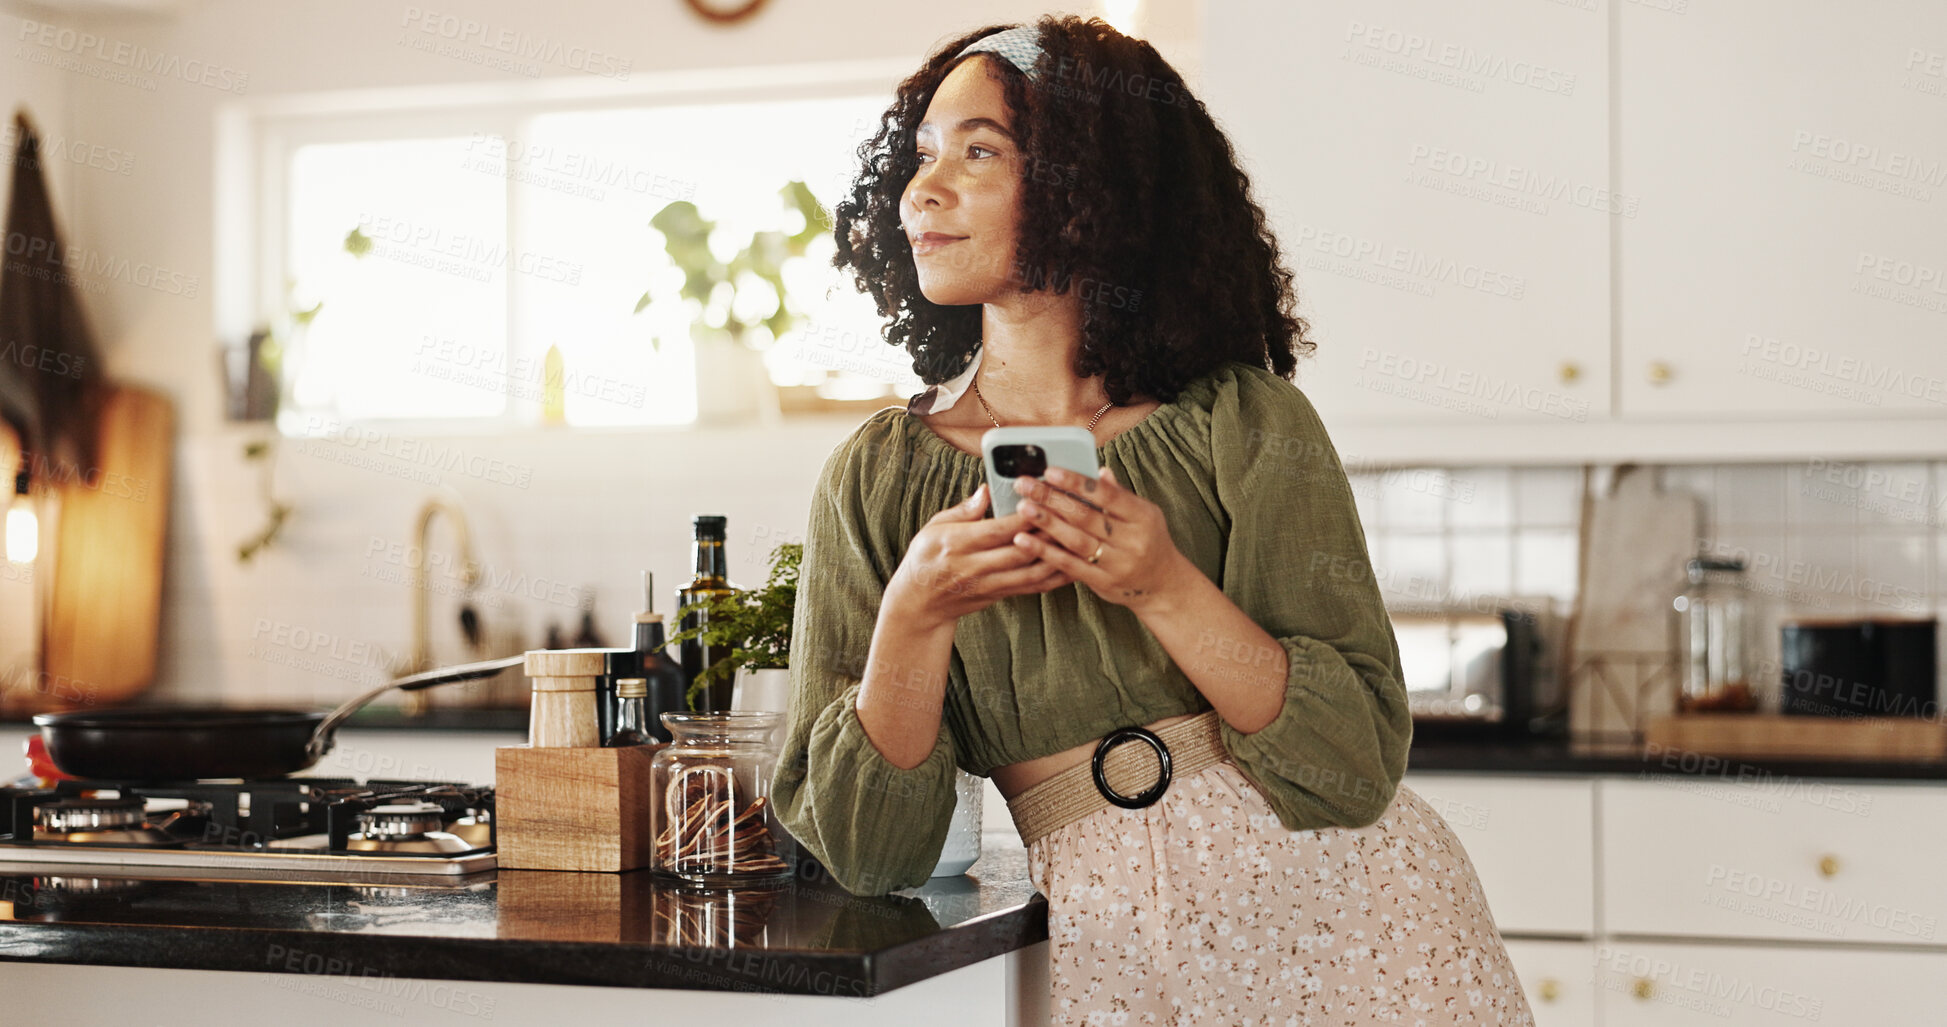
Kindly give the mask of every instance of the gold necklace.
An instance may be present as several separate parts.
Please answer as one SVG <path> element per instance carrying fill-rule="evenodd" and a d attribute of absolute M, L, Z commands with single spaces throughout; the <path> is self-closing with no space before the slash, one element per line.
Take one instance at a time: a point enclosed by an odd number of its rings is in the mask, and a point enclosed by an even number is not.
<path fill-rule="evenodd" d="M 991 410 L 985 402 L 978 385 L 978 378 L 977 373 L 972 384 L 977 398 L 995 426 L 1001 427 L 1000 423 Z M 1116 404 L 1111 401 L 1098 410 L 1085 429 L 1092 432 L 1096 424 L 1106 411 Z"/>

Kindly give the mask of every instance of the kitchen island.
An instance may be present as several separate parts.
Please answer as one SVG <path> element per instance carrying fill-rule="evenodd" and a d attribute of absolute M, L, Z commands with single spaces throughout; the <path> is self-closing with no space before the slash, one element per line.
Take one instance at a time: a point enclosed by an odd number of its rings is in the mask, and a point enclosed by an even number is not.
<path fill-rule="evenodd" d="M 1042 1023 L 1046 1019 L 1047 905 L 1027 878 L 1027 854 L 1014 836 L 988 833 L 979 862 L 967 873 L 882 897 L 853 897 L 806 856 L 792 877 L 773 887 L 705 891 L 679 887 L 642 871 L 618 874 L 499 870 L 441 885 L 382 887 L 284 881 L 141 880 L 0 872 L 0 994 L 7 995 L 8 1022 L 278 1023 L 280 1027 L 365 1021 L 376 1014 L 422 1022 L 642 1022 L 690 1014 L 713 1023 L 774 1019 L 809 1025 Z"/>

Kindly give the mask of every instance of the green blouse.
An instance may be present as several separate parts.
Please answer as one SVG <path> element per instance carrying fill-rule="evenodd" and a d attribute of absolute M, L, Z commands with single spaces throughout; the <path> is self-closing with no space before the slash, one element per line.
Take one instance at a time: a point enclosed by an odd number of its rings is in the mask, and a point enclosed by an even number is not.
<path fill-rule="evenodd" d="M 854 710 L 884 588 L 918 530 L 938 511 L 967 498 L 984 478 L 981 458 L 957 450 L 901 406 L 873 414 L 826 459 L 813 497 L 795 607 L 790 666 L 793 714 L 771 788 L 780 821 L 850 892 L 870 896 L 925 883 L 942 850 L 954 804 L 954 768 L 987 777 L 992 768 L 1068 749 L 1116 729 L 1213 708 L 1134 613 L 1075 583 L 1041 594 L 1006 597 L 956 623 L 941 729 L 934 751 L 920 765 L 904 770 L 885 760 L 865 733 Z M 1098 458 L 1128 488 L 1161 508 L 1177 549 L 1282 646 L 1290 661 L 1282 710 L 1273 723 L 1246 735 L 1221 722 L 1221 740 L 1288 830 L 1368 825 L 1383 815 L 1406 768 L 1411 727 L 1396 641 L 1373 574 L 1354 500 L 1338 456 L 1311 404 L 1295 385 L 1261 368 L 1232 362 L 1205 376 L 1098 449 Z M 1212 638 L 1203 653 L 1218 674 L 1276 657 Z"/>

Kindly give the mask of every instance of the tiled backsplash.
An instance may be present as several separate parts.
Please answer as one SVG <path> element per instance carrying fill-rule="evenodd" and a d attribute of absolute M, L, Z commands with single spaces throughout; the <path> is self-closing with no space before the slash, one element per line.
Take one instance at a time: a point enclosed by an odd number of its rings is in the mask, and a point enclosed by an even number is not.
<path fill-rule="evenodd" d="M 1700 498 L 1700 551 L 1744 560 L 1747 580 L 1763 602 L 1765 621 L 1803 615 L 1925 617 L 1944 607 L 1947 588 L 1947 463 L 1843 463 L 1815 459 L 1790 463 L 1662 466 L 1655 469 L 1664 491 L 1690 493 Z M 1517 594 L 1552 596 L 1566 614 L 1577 589 L 1578 534 L 1584 474 L 1582 467 L 1362 468 L 1347 468 L 1371 550 L 1375 573 L 1389 604 Z M 1588 488 L 1593 495 L 1605 494 L 1616 468 L 1601 464 L 1588 470 Z M 1776 660 L 1777 632 L 1767 623 L 1763 659 Z"/>
<path fill-rule="evenodd" d="M 1582 470 L 1575 467 L 1519 468 L 1479 467 L 1471 468 L 1405 468 L 1370 471 L 1347 469 L 1366 533 L 1376 576 L 1389 600 L 1425 601 L 1482 595 L 1548 595 L 1570 604 L 1577 586 L 1577 558 Z"/>

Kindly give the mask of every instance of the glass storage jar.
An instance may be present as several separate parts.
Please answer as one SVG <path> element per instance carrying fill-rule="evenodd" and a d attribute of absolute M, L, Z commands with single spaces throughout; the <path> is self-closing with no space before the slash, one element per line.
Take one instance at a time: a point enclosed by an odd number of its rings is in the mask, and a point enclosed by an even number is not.
<path fill-rule="evenodd" d="M 1744 564 L 1740 559 L 1691 558 L 1686 567 L 1687 585 L 1673 600 L 1673 654 L 1678 684 L 1678 708 L 1680 712 L 1753 712 L 1759 708 L 1752 681 L 1757 655 L 1754 645 L 1755 605 L 1743 578 Z"/>
<path fill-rule="evenodd" d="M 782 833 L 770 805 L 769 788 L 778 752 L 771 736 L 782 715 L 776 712 L 721 711 L 713 712 L 665 712 L 660 715 L 673 740 L 652 757 L 650 826 L 655 844 L 650 867 L 659 874 L 705 885 L 725 885 L 789 875 L 790 867 L 778 850 Z"/>
<path fill-rule="evenodd" d="M 681 882 L 658 882 L 652 891 L 652 944 L 687 949 L 750 947 L 772 947 L 790 943 L 788 920 L 775 924 L 771 922 L 792 881 L 788 877 L 746 881 L 738 886 L 707 886 Z"/>

